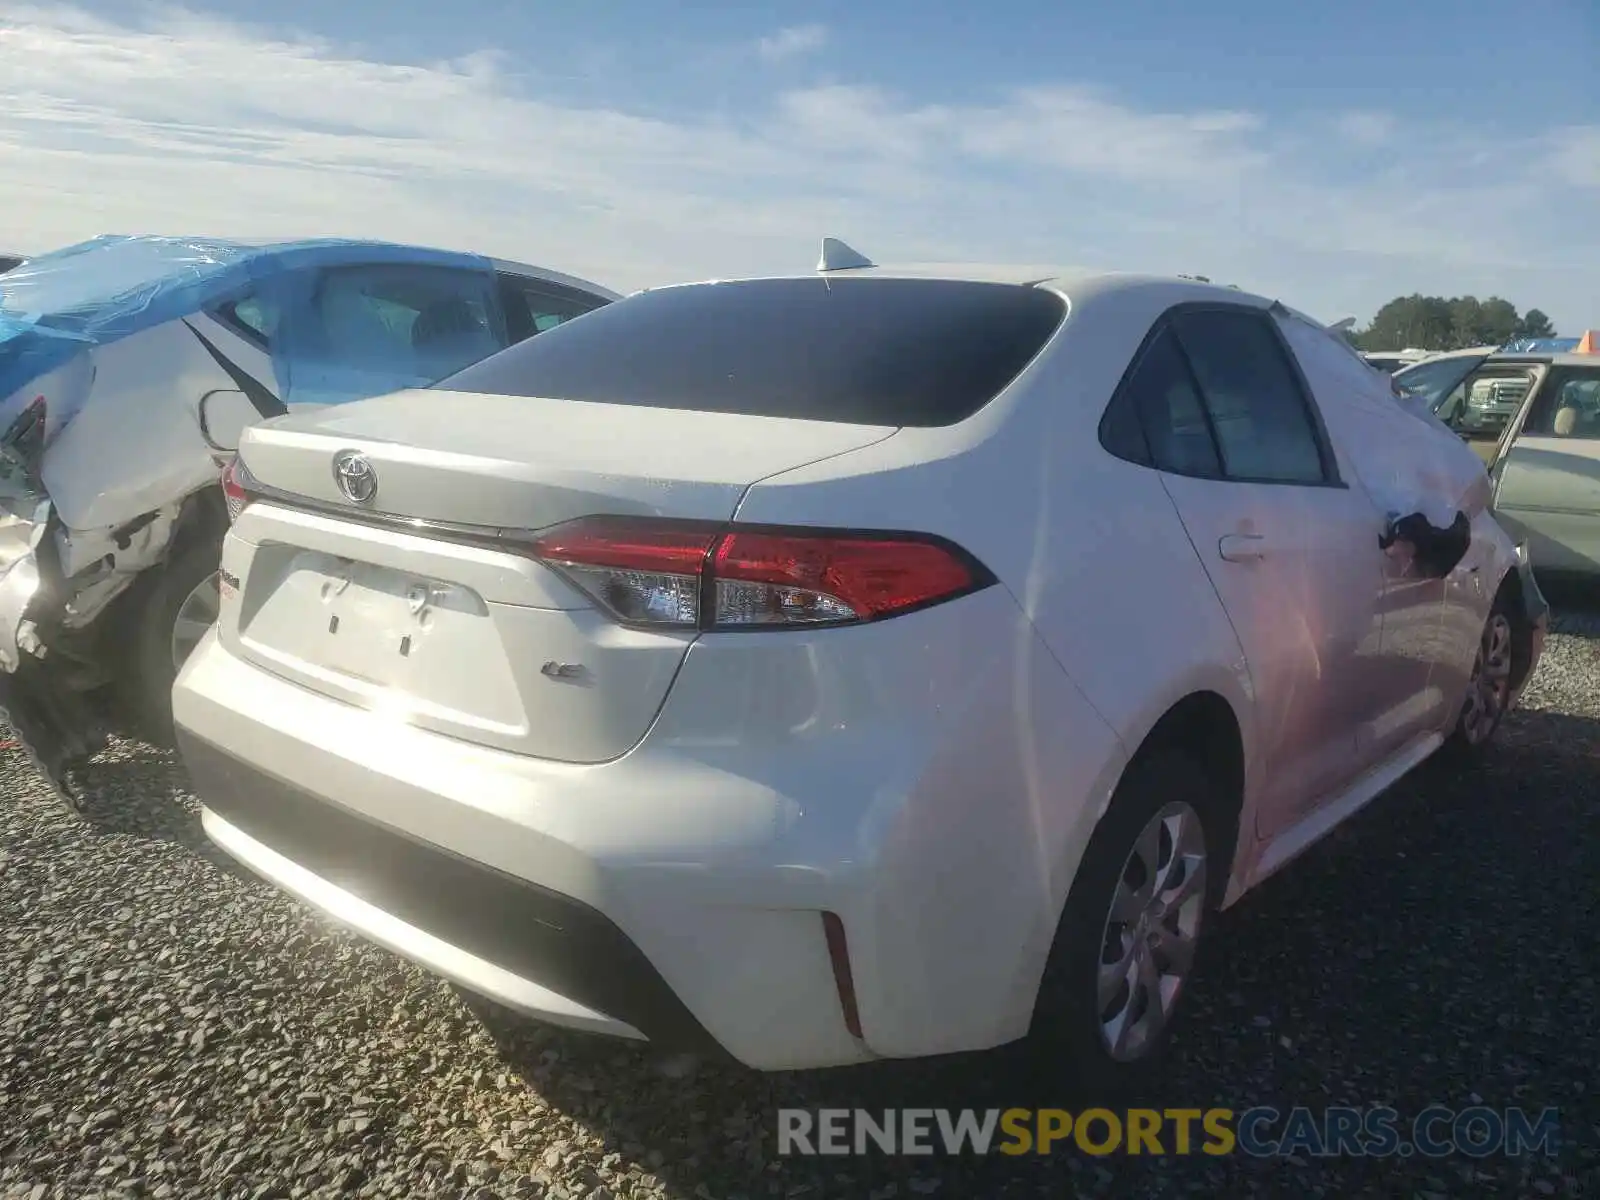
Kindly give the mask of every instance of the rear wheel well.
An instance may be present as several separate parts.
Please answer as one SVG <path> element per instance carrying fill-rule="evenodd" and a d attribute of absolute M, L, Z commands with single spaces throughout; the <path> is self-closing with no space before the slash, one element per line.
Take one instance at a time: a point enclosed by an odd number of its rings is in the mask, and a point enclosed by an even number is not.
<path fill-rule="evenodd" d="M 199 536 L 216 541 L 226 535 L 229 523 L 225 497 L 219 484 L 200 489 L 185 499 L 178 520 L 175 524 L 171 545 L 178 546 L 184 538 Z"/>
<path fill-rule="evenodd" d="M 186 497 L 182 502 L 162 557 L 141 572 L 114 602 L 115 614 L 107 613 L 115 623 L 117 644 L 125 643 L 143 619 L 152 594 L 169 565 L 195 540 L 218 542 L 225 535 L 229 524 L 225 498 L 219 485 L 202 488 Z"/>
<path fill-rule="evenodd" d="M 1170 708 L 1153 727 L 1135 753 L 1135 760 L 1167 751 L 1177 751 L 1198 762 L 1214 786 L 1221 811 L 1203 813 L 1207 824 L 1215 833 L 1219 869 L 1212 873 L 1213 902 L 1219 901 L 1226 888 L 1239 835 L 1244 795 L 1244 750 L 1238 720 L 1229 702 L 1216 692 L 1202 691 L 1189 694 Z"/>
<path fill-rule="evenodd" d="M 172 662 L 173 621 L 179 607 L 201 578 L 216 572 L 219 546 L 228 529 L 227 510 L 220 486 L 206 487 L 185 497 L 161 559 L 144 570 L 118 599 L 112 680 L 124 715 L 141 735 L 158 744 L 171 745 L 170 690 L 175 671 Z"/>

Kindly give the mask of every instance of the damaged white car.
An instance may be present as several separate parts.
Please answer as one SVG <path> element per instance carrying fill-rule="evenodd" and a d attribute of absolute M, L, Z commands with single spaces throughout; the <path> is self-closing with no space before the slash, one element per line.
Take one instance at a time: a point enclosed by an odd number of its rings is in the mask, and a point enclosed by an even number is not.
<path fill-rule="evenodd" d="M 432 383 L 516 342 L 620 298 L 597 284 L 542 268 L 427 248 L 344 240 L 259 243 L 110 235 L 30 259 L 0 276 L 0 710 L 42 774 L 76 807 L 75 767 L 99 748 L 111 716 L 132 716 L 144 734 L 162 742 L 171 738 L 170 688 L 180 665 L 215 617 L 219 548 L 229 520 L 218 474 L 246 427 L 268 417 Z"/>

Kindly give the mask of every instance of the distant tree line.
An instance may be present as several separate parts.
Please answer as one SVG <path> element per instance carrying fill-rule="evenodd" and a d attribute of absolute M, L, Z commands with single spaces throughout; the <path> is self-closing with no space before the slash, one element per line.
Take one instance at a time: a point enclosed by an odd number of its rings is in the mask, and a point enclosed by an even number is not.
<path fill-rule="evenodd" d="M 1547 314 L 1534 307 L 1519 315 L 1517 308 L 1507 300 L 1492 296 L 1484 300 L 1471 296 L 1448 298 L 1415 294 L 1393 299 L 1380 308 L 1368 327 L 1347 334 L 1354 344 L 1363 351 L 1393 351 L 1411 348 L 1440 351 L 1483 345 L 1497 345 L 1519 338 L 1546 338 L 1558 336 Z"/>

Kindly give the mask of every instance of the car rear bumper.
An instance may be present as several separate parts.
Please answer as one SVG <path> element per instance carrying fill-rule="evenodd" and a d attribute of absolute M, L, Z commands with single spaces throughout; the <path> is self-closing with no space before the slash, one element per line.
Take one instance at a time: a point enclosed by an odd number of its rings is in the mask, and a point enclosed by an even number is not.
<path fill-rule="evenodd" d="M 1122 764 L 1120 745 L 1041 647 L 1008 592 L 995 590 L 868 629 L 705 639 L 690 651 L 666 706 L 642 745 L 607 764 L 565 764 L 478 746 L 315 694 L 231 654 L 213 630 L 188 660 L 174 688 L 174 719 L 213 840 L 261 875 L 381 944 L 510 1008 L 560 1024 L 674 1047 L 715 1045 L 746 1066 L 776 1071 L 980 1049 L 1024 1034 L 1065 890 Z M 862 1034 L 850 1030 L 823 914 L 841 921 Z"/>
<path fill-rule="evenodd" d="M 570 898 L 416 840 L 295 787 L 188 733 L 179 733 L 180 750 L 206 806 L 203 820 L 209 837 L 263 877 L 391 949 L 464 986 L 514 1008 L 569 1027 L 702 1051 L 715 1048 L 711 1039 L 634 944 L 605 916 Z"/>
<path fill-rule="evenodd" d="M 755 1068 L 859 1062 L 873 1057 L 846 1029 L 819 913 L 827 901 L 786 895 L 783 886 L 737 875 L 712 878 L 702 865 L 659 861 L 648 845 L 661 820 L 649 824 L 633 803 L 646 784 L 637 772 L 571 767 L 566 790 L 530 762 L 409 727 L 389 727 L 381 717 L 309 693 L 226 654 L 211 634 L 187 663 L 173 696 L 177 732 L 211 839 L 255 872 L 379 944 L 508 1008 L 553 1024 L 650 1042 L 665 1050 L 720 1048 Z M 769 826 L 771 797 L 749 784 L 741 795 L 707 796 L 707 810 L 737 803 Z M 618 824 L 609 834 L 592 819 L 607 810 Z"/>

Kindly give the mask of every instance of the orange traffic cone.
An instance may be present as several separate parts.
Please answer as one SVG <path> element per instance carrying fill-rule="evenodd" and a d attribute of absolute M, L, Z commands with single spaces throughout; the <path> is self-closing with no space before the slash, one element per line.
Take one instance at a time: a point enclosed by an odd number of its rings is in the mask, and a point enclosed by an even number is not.
<path fill-rule="evenodd" d="M 1600 333 L 1592 329 L 1585 332 L 1572 352 L 1580 354 L 1600 354 Z"/>

